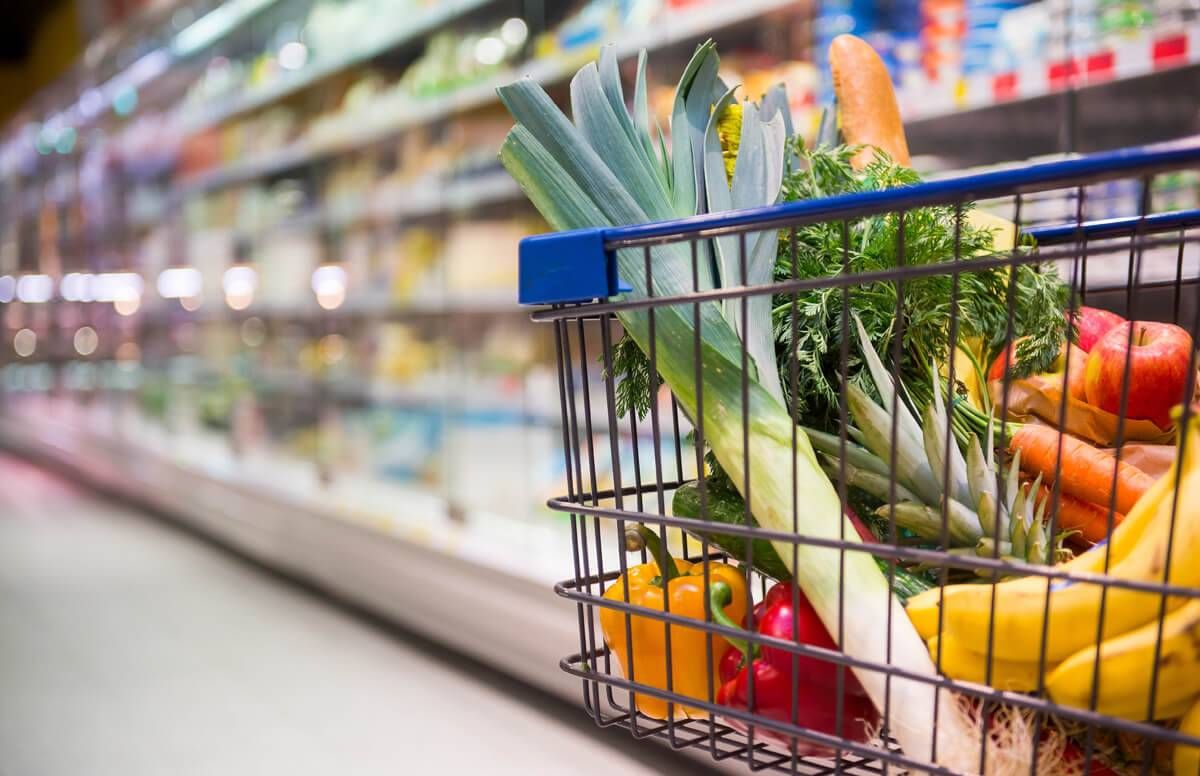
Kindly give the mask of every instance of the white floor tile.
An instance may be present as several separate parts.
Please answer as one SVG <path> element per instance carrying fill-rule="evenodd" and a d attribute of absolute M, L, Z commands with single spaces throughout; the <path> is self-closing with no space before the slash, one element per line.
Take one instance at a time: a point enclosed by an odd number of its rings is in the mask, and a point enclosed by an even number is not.
<path fill-rule="evenodd" d="M 582 724 L 563 721 L 563 705 L 481 680 L 476 670 L 435 658 L 417 644 L 384 630 L 153 519 L 98 500 L 25 463 L 0 456 L 0 776 L 117 776 L 285 774 L 440 774 L 644 774 L 682 771 L 665 766 L 655 753 L 615 747 Z M 550 706 L 536 709 L 528 698 Z"/>

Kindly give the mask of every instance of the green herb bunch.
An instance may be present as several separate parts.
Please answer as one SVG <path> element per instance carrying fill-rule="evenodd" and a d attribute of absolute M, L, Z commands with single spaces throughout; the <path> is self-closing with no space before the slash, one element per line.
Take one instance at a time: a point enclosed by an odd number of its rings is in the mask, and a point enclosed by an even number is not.
<path fill-rule="evenodd" d="M 1001 350 L 1008 337 L 1008 286 L 1012 270 L 1007 267 L 960 273 L 956 291 L 950 272 L 896 281 L 880 281 L 849 287 L 849 310 L 859 316 L 873 345 L 890 366 L 892 341 L 897 329 L 902 330 L 901 378 L 915 400 L 931 396 L 929 363 L 946 363 L 950 354 L 952 300 L 957 299 L 958 338 L 982 339 L 984 363 Z M 961 207 L 935 206 L 841 222 L 823 222 L 781 231 L 775 277 L 780 281 L 876 272 L 898 267 L 954 262 L 956 255 L 966 260 L 992 252 L 993 233 L 968 223 L 969 203 Z M 790 396 L 795 365 L 794 402 L 798 422 L 821 429 L 835 428 L 841 375 L 842 287 L 776 295 L 773 315 L 782 383 Z M 1028 337 L 1019 347 L 1013 375 L 1043 372 L 1056 357 L 1066 334 L 1065 309 L 1068 292 L 1051 266 L 1027 265 L 1017 266 L 1012 337 Z M 782 199 L 798 201 L 912 185 L 920 181 L 918 174 L 880 155 L 860 173 L 849 162 L 858 149 L 846 146 L 807 148 L 797 139 L 796 156 L 801 163 L 785 175 Z M 851 382 L 873 393 L 853 339 L 846 371 Z M 903 317 L 897 320 L 898 294 Z"/>
<path fill-rule="evenodd" d="M 911 397 L 922 406 L 932 395 L 928 364 L 950 359 L 951 305 L 958 298 L 958 338 L 980 338 L 985 366 L 1008 340 L 1008 285 L 1014 271 L 1006 267 L 959 273 L 957 292 L 950 272 L 897 281 L 880 281 L 849 287 L 849 310 L 859 316 L 873 345 L 890 366 L 892 337 L 902 327 L 901 378 Z M 815 278 L 874 272 L 899 267 L 902 252 L 906 267 L 988 256 L 993 250 L 992 232 L 972 226 L 967 217 L 973 205 L 959 207 L 935 206 L 841 222 L 822 222 L 781 231 L 774 279 Z M 773 321 L 781 383 L 800 423 L 823 430 L 836 429 L 841 371 L 843 288 L 833 286 L 774 297 Z M 1044 371 L 1056 357 L 1068 331 L 1062 311 L 1067 305 L 1067 289 L 1051 265 L 1026 264 L 1016 267 L 1012 338 L 1024 337 L 1011 370 L 1014 377 Z M 850 162 L 858 148 L 844 145 L 807 148 L 796 138 L 794 158 L 800 162 L 785 174 L 781 197 L 784 201 L 803 201 L 838 195 L 876 191 L 920 183 L 919 174 L 880 155 L 865 170 L 855 172 Z M 648 360 L 630 339 L 615 345 L 613 361 L 618 412 L 645 416 L 652 393 Z M 854 341 L 850 342 L 847 370 L 850 381 L 874 396 L 874 389 Z M 898 294 L 902 294 L 902 321 L 896 316 Z M 901 219 L 904 226 L 903 244 L 900 239 Z"/>

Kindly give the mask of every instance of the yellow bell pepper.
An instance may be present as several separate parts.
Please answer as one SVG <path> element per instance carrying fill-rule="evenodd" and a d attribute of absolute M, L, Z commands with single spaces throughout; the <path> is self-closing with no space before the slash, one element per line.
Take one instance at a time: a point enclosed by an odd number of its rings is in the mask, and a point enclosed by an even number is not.
<path fill-rule="evenodd" d="M 625 575 L 616 579 L 603 594 L 606 599 L 624 603 L 626 580 L 628 584 L 628 603 L 659 611 L 664 611 L 664 598 L 668 597 L 671 614 L 705 621 L 705 602 L 711 592 L 705 588 L 704 564 L 668 559 L 666 565 L 673 565 L 678 574 L 665 581 L 660 573 L 659 564 L 653 561 L 628 568 Z M 602 607 L 599 616 L 603 636 L 627 679 L 667 691 L 666 623 L 650 617 L 631 615 L 627 641 L 626 612 Z M 671 692 L 707 702 L 719 687 L 718 669 L 721 659 L 730 648 L 729 642 L 717 635 L 712 636 L 712 666 L 706 666 L 708 634 L 702 629 L 672 624 L 670 630 Z M 742 623 L 746 613 L 747 589 L 745 578 L 738 569 L 723 563 L 708 563 L 710 585 L 723 581 L 732 591 L 731 602 L 722 610 L 733 622 Z M 644 694 L 636 694 L 637 710 L 655 719 L 667 718 L 667 702 Z M 703 709 L 676 705 L 675 714 L 682 717 L 701 718 L 708 716 Z M 653 555 L 663 555 L 654 551 L 658 544 L 656 539 L 648 542 Z M 631 676 L 628 646 L 632 644 L 633 662 Z"/>
<path fill-rule="evenodd" d="M 741 104 L 735 101 L 728 105 L 717 120 L 717 132 L 722 154 L 728 185 L 732 185 L 740 144 L 743 122 L 743 108 Z"/>

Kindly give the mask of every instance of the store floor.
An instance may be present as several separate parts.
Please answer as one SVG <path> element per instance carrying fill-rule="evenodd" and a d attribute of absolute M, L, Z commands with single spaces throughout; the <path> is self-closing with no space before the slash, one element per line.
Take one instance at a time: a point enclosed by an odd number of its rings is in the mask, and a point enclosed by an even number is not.
<path fill-rule="evenodd" d="M 638 774 L 691 772 L 694 768 L 658 747 L 634 743 L 619 731 L 598 731 L 580 711 L 463 660 L 438 654 L 430 645 L 358 616 L 174 527 L 122 505 L 107 502 L 25 462 L 0 454 L 0 776 L 255 774 L 390 774 Z M 437 596 L 437 580 L 430 580 L 429 595 Z"/>

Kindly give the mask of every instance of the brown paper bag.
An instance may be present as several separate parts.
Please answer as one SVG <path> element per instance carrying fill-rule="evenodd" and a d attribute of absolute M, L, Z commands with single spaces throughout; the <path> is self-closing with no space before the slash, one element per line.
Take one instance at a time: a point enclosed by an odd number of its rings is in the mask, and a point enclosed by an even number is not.
<path fill-rule="evenodd" d="M 1156 479 L 1166 474 L 1175 459 L 1178 447 L 1174 444 L 1156 444 L 1132 443 L 1123 445 L 1121 453 L 1121 460 L 1141 470 Z"/>
<path fill-rule="evenodd" d="M 1007 411 L 1009 421 L 1025 423 L 1036 420 L 1057 427 L 1060 419 L 1061 403 L 1064 397 L 1061 375 L 1034 375 L 1012 381 L 1008 393 Z M 1063 428 L 1066 432 L 1100 446 L 1111 447 L 1116 443 L 1118 416 L 1067 396 L 1067 407 Z M 1176 431 L 1160 429 L 1153 421 L 1126 419 L 1122 431 L 1123 441 L 1150 443 L 1173 447 Z M 994 408 L 1002 408 L 1002 381 L 997 380 L 990 383 L 988 387 Z"/>

